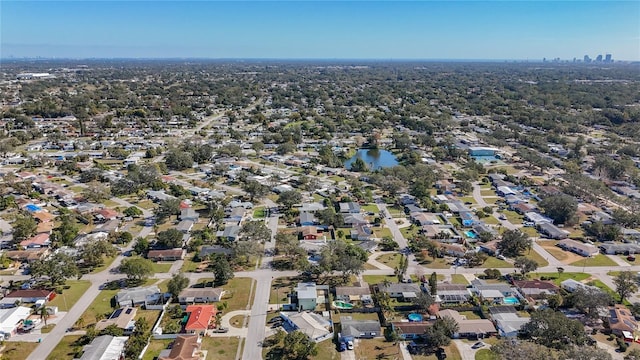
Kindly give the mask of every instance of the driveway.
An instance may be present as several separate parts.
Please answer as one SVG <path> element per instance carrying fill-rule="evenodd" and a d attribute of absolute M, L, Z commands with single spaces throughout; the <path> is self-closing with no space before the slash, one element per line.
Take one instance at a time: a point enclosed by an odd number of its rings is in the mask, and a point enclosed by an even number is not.
<path fill-rule="evenodd" d="M 461 360 L 475 360 L 475 354 L 478 350 L 472 348 L 473 343 L 466 342 L 462 340 L 458 339 L 456 339 L 452 341 L 454 343 L 458 350 L 461 356 Z M 487 346 L 483 347 L 484 348 Z"/>

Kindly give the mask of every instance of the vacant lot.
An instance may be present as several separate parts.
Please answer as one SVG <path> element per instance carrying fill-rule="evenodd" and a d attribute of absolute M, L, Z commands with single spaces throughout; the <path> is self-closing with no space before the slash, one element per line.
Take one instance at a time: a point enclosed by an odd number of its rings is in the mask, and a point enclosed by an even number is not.
<path fill-rule="evenodd" d="M 84 280 L 68 280 L 65 284 L 71 287 L 68 289 L 64 289 L 62 294 L 58 294 L 48 305 L 53 306 L 57 306 L 60 311 L 68 311 L 86 291 L 91 285 L 90 281 Z"/>
<path fill-rule="evenodd" d="M 222 301 L 228 304 L 227 312 L 238 310 L 245 310 L 248 304 L 250 307 L 253 302 L 253 297 L 249 304 L 249 299 L 250 295 L 255 285 L 255 279 L 240 277 L 242 278 L 233 278 L 225 285 L 223 287 L 227 293 L 224 296 Z M 255 294 L 251 294 L 252 298 Z"/>
<path fill-rule="evenodd" d="M 26 359 L 29 355 L 35 348 L 34 343 L 26 342 L 4 342 L 0 355 L 3 360 L 21 360 Z"/>
<path fill-rule="evenodd" d="M 609 266 L 614 267 L 618 264 L 605 255 L 601 254 L 596 254 L 598 255 L 588 258 L 583 258 L 579 260 L 572 262 L 571 265 L 576 266 Z"/>
<path fill-rule="evenodd" d="M 235 360 L 238 347 L 240 339 L 236 337 L 222 338 L 214 338 L 204 337 L 202 343 L 202 350 L 208 351 L 207 358 L 223 360 Z"/>
<path fill-rule="evenodd" d="M 94 300 L 81 317 L 83 324 L 80 328 L 86 328 L 88 325 L 97 323 L 100 320 L 109 316 L 113 312 L 115 303 L 114 297 L 118 292 L 120 290 L 101 290 Z"/>
<path fill-rule="evenodd" d="M 72 359 L 76 358 L 78 354 L 83 348 L 75 343 L 82 337 L 79 335 L 69 335 L 62 338 L 62 339 L 49 355 L 47 359 L 50 360 L 68 359 Z M 25 357 L 19 359 L 25 359 Z"/>

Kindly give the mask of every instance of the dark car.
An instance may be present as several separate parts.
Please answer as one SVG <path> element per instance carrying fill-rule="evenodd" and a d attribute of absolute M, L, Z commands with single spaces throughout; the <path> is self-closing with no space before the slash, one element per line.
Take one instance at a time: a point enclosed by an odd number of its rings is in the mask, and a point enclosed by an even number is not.
<path fill-rule="evenodd" d="M 217 328 L 212 331 L 215 333 L 226 333 L 230 330 L 228 328 L 220 327 L 221 328 Z"/>

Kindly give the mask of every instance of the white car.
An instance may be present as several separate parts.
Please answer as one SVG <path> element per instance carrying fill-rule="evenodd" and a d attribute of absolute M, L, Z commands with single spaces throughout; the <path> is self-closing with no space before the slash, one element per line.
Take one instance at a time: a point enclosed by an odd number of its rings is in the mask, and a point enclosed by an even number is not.
<path fill-rule="evenodd" d="M 353 350 L 354 348 L 354 344 L 352 340 L 348 340 L 350 341 L 347 341 L 347 349 L 349 350 Z"/>

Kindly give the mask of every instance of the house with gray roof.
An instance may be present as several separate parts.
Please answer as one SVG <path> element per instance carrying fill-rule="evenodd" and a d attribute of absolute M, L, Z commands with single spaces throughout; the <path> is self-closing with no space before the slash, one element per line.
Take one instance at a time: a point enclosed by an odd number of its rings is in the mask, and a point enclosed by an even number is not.
<path fill-rule="evenodd" d="M 379 320 L 353 320 L 351 316 L 340 316 L 341 330 L 341 336 L 350 336 L 354 338 L 372 338 L 381 336 L 381 326 Z"/>
<path fill-rule="evenodd" d="M 224 229 L 223 231 L 219 231 L 217 232 L 217 236 L 228 241 L 233 241 L 237 240 L 238 237 L 240 232 L 241 227 L 237 225 L 227 224 Z"/>
<path fill-rule="evenodd" d="M 121 359 L 124 355 L 124 350 L 126 342 L 129 338 L 124 336 L 116 337 L 109 335 L 104 335 L 94 338 L 90 344 L 84 346 L 83 350 L 83 354 L 78 360 L 116 360 Z"/>
<path fill-rule="evenodd" d="M 599 248 L 606 254 L 622 254 L 626 255 L 631 254 L 640 254 L 640 245 L 635 244 L 631 243 L 623 243 L 607 242 L 599 245 Z"/>
<path fill-rule="evenodd" d="M 392 283 L 386 286 L 383 284 L 378 284 L 379 290 L 383 292 L 389 294 L 390 298 L 411 299 L 416 298 L 422 291 L 418 285 L 413 283 Z"/>
<path fill-rule="evenodd" d="M 567 238 L 569 233 L 561 229 L 551 223 L 544 222 L 537 224 L 538 230 L 549 238 L 558 240 Z"/>
<path fill-rule="evenodd" d="M 124 289 L 118 292 L 115 297 L 116 302 L 118 303 L 120 307 L 129 306 L 143 305 L 147 303 L 156 303 L 165 295 L 155 284 L 151 286 L 143 287 L 136 287 L 128 289 Z"/>
<path fill-rule="evenodd" d="M 341 213 L 345 213 L 356 214 L 360 213 L 361 208 L 360 205 L 354 202 L 349 202 L 347 203 L 341 203 L 339 204 L 340 210 Z"/>
<path fill-rule="evenodd" d="M 186 208 L 181 210 L 180 216 L 180 220 L 184 221 L 187 220 L 194 222 L 197 222 L 199 218 L 199 214 L 192 208 Z"/>

